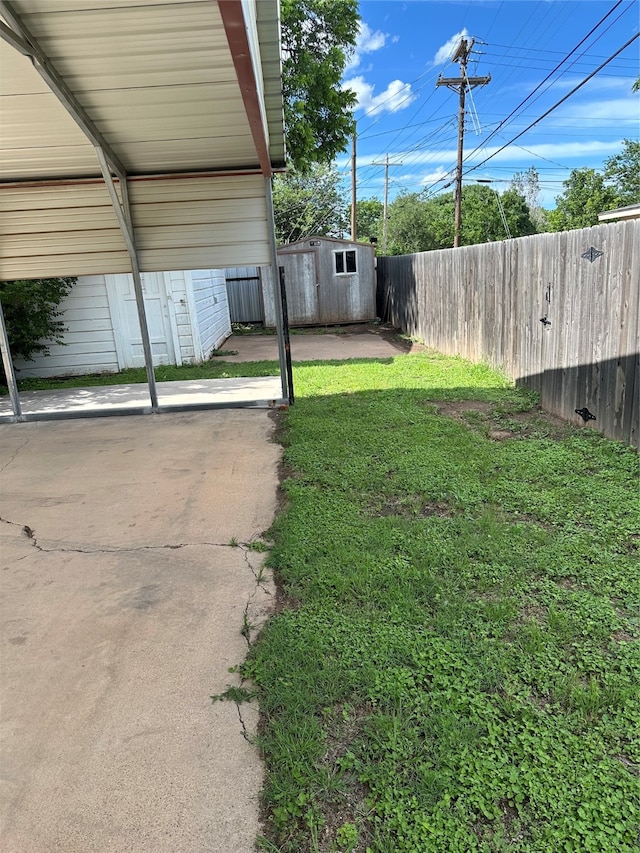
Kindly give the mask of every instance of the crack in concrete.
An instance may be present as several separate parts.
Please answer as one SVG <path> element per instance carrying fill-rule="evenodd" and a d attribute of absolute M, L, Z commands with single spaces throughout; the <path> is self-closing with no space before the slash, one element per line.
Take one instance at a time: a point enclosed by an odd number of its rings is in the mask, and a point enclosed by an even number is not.
<path fill-rule="evenodd" d="M 248 650 L 251 649 L 267 617 L 258 603 L 255 609 L 255 613 L 251 613 L 257 595 L 260 591 L 267 596 L 273 596 L 273 592 L 268 586 L 269 581 L 264 574 L 264 567 L 262 563 L 257 570 L 251 562 L 251 554 L 257 553 L 261 561 L 266 557 L 263 551 L 258 552 L 253 549 L 248 545 L 244 544 L 239 546 L 243 552 L 244 560 L 255 581 L 255 586 L 247 598 L 243 613 L 242 627 L 240 632 L 247 644 Z M 256 623 L 251 621 L 252 615 L 257 619 Z"/>
<path fill-rule="evenodd" d="M 26 525 L 0 517 L 0 522 L 21 528 L 23 534 L 31 543 L 36 550 L 45 553 L 82 553 L 87 554 L 118 553 L 131 553 L 154 550 L 177 550 L 190 547 L 201 547 L 230 548 L 235 547 L 228 543 L 210 542 L 194 542 L 153 545 L 144 545 L 132 547 L 110 547 L 90 546 L 73 548 L 69 547 L 45 547 L 39 543 L 34 529 Z"/>
<path fill-rule="evenodd" d="M 242 730 L 242 735 L 245 740 L 249 743 L 253 743 L 242 715 L 240 703 L 236 701 L 235 704 Z"/>
<path fill-rule="evenodd" d="M 244 559 L 249 569 L 255 578 L 257 587 L 259 587 L 268 595 L 272 594 L 265 584 L 262 565 L 257 572 L 251 562 L 251 554 L 254 553 L 248 546 L 242 544 L 241 548 L 244 553 Z M 252 594 L 251 598 L 256 595 L 257 589 Z M 265 552 L 258 552 L 262 556 Z"/>
<path fill-rule="evenodd" d="M 28 435 L 27 437 L 21 445 L 19 445 L 7 462 L 0 468 L 0 473 L 3 473 L 6 469 L 11 466 L 20 452 L 29 442 L 30 439 Z"/>

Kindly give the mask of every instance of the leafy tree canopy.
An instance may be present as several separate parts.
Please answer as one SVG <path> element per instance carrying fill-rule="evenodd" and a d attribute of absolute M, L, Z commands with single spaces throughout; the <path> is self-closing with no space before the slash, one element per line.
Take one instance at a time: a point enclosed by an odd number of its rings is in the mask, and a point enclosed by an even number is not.
<path fill-rule="evenodd" d="M 618 202 L 618 194 L 615 188 L 607 185 L 603 175 L 590 168 L 573 169 L 568 179 L 563 182 L 564 192 L 556 198 L 556 209 L 551 211 L 548 216 L 549 227 L 551 231 L 559 231 L 584 228 L 598 224 L 598 213 L 616 207 Z"/>
<path fill-rule="evenodd" d="M 305 171 L 312 162 L 330 162 L 346 145 L 353 128 L 353 111 L 357 96 L 351 91 L 342 89 L 340 84 L 347 61 L 355 45 L 360 19 L 357 0 L 281 0 L 282 43 L 283 51 L 283 83 L 285 127 L 289 160 L 298 171 Z"/>
<path fill-rule="evenodd" d="M 604 176 L 616 191 L 618 199 L 618 206 L 640 203 L 640 141 L 636 140 L 624 139 L 623 144 L 623 150 L 617 155 L 611 156 L 605 161 Z"/>
<path fill-rule="evenodd" d="M 393 255 L 414 253 L 437 248 L 427 215 L 426 203 L 420 193 L 402 193 L 388 206 L 387 241 L 387 253 Z"/>
<path fill-rule="evenodd" d="M 360 200 L 356 202 L 357 219 L 357 240 L 364 242 L 368 242 L 370 237 L 376 237 L 380 242 L 382 235 L 383 212 L 384 208 L 383 203 L 378 199 L 372 198 Z M 348 208 L 348 214 L 350 217 L 350 205 Z"/>
<path fill-rule="evenodd" d="M 427 200 L 420 194 L 409 194 L 398 197 L 389 207 L 388 237 L 388 253 L 398 254 L 449 248 L 453 245 L 454 227 L 454 193 L 447 193 Z M 498 199 L 502 205 L 511 236 L 524 236 L 536 232 L 525 198 L 513 188 L 500 195 L 492 188 L 482 185 L 463 186 L 461 246 L 506 239 L 506 233 L 499 206 Z"/>
<path fill-rule="evenodd" d="M 11 352 L 14 358 L 18 356 L 31 361 L 35 353 L 49 354 L 49 343 L 63 343 L 64 322 L 59 319 L 63 314 L 59 310 L 60 303 L 70 290 L 76 279 L 71 277 L 46 279 L 24 280 L 0 282 L 0 295 Z"/>
<path fill-rule="evenodd" d="M 273 194 L 276 237 L 279 244 L 291 243 L 314 234 L 330 236 L 341 236 L 348 227 L 348 216 L 346 202 L 340 187 L 340 177 L 335 167 L 324 164 L 312 164 L 304 173 L 292 170 L 285 175 L 279 175 L 274 178 Z"/>
<path fill-rule="evenodd" d="M 548 212 L 548 228 L 553 231 L 567 230 L 588 227 L 598 224 L 598 214 L 603 211 L 640 202 L 640 141 L 625 139 L 620 153 L 605 160 L 603 174 L 589 168 L 574 169 L 567 180 L 563 182 L 564 192 L 556 198 L 556 209 Z"/>
<path fill-rule="evenodd" d="M 525 171 L 515 173 L 512 179 L 510 189 L 514 189 L 524 198 L 529 209 L 530 216 L 538 231 L 545 230 L 546 224 L 546 212 L 542 207 L 540 203 L 540 191 L 539 174 L 535 167 L 531 166 Z"/>
<path fill-rule="evenodd" d="M 524 197 L 515 189 L 509 189 L 500 195 L 493 189 L 485 185 L 472 185 L 463 188 L 462 201 L 462 220 L 461 239 L 462 245 L 468 245 L 507 239 L 507 235 L 500 210 L 501 202 L 511 237 L 525 236 L 536 232 L 535 226 L 531 220 L 528 206 Z"/>

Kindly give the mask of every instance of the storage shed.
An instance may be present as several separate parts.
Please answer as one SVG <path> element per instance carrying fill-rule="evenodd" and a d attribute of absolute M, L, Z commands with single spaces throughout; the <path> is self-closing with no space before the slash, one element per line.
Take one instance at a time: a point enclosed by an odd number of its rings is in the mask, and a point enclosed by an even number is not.
<path fill-rule="evenodd" d="M 132 367 L 144 367 L 145 361 L 132 276 L 128 274 L 105 274 L 79 277 L 60 306 L 60 319 L 65 327 L 62 344 L 49 344 L 49 355 L 34 354 L 33 360 L 16 359 L 15 364 L 18 378 L 63 376 L 113 372 Z M 187 270 L 181 271 L 141 274 L 151 349 L 154 366 L 192 364 L 203 362 L 231 335 L 231 325 L 224 275 L 221 270 Z"/>
<path fill-rule="evenodd" d="M 337 324 L 372 321 L 376 315 L 375 249 L 371 244 L 321 236 L 314 236 L 279 248 L 277 253 L 279 266 L 284 266 L 288 316 L 290 326 Z M 276 325 L 274 297 L 270 270 L 264 269 L 262 273 L 262 286 L 265 326 L 271 327 Z"/>

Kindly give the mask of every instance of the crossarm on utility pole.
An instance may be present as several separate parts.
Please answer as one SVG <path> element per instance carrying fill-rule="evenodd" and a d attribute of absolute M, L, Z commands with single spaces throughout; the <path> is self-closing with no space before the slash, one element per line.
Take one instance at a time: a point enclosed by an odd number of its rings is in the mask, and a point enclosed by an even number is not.
<path fill-rule="evenodd" d="M 468 77 L 466 73 L 467 62 L 474 43 L 473 38 L 469 44 L 463 37 L 451 60 L 460 62 L 460 78 L 447 78 L 440 76 L 436 83 L 437 87 L 444 86 L 459 93 L 457 161 L 455 187 L 454 248 L 459 247 L 462 219 L 461 205 L 462 195 L 462 170 L 464 143 L 465 100 L 466 92 L 477 86 L 488 84 L 491 79 L 490 75 L 483 77 Z"/>
<path fill-rule="evenodd" d="M 394 163 L 389 163 L 389 155 L 387 152 L 384 162 L 372 162 L 371 165 L 385 165 L 385 184 L 383 210 L 383 242 L 382 247 L 383 253 L 386 253 L 387 245 L 387 231 L 388 209 L 389 170 L 389 166 L 400 166 L 404 164 L 402 162 Z"/>

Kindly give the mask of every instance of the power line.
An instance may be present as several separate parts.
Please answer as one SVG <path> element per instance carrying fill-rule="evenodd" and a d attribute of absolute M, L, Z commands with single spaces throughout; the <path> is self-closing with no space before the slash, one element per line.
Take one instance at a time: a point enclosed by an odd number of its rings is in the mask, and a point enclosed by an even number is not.
<path fill-rule="evenodd" d="M 636 33 L 623 45 L 613 54 L 569 92 L 538 118 L 504 145 L 480 163 L 472 167 L 465 172 L 466 174 L 479 168 L 506 148 L 535 126 L 580 89 L 604 67 L 637 39 L 640 37 L 640 33 Z"/>
<path fill-rule="evenodd" d="M 521 109 L 544 84 L 568 59 L 601 25 L 618 7 L 622 4 L 623 0 L 617 0 L 616 4 L 600 20 L 590 31 L 555 67 L 511 112 L 487 138 L 483 143 L 483 148 L 487 144 L 492 137 L 501 129 L 512 116 Z M 466 160 L 472 155 L 467 155 Z"/>

